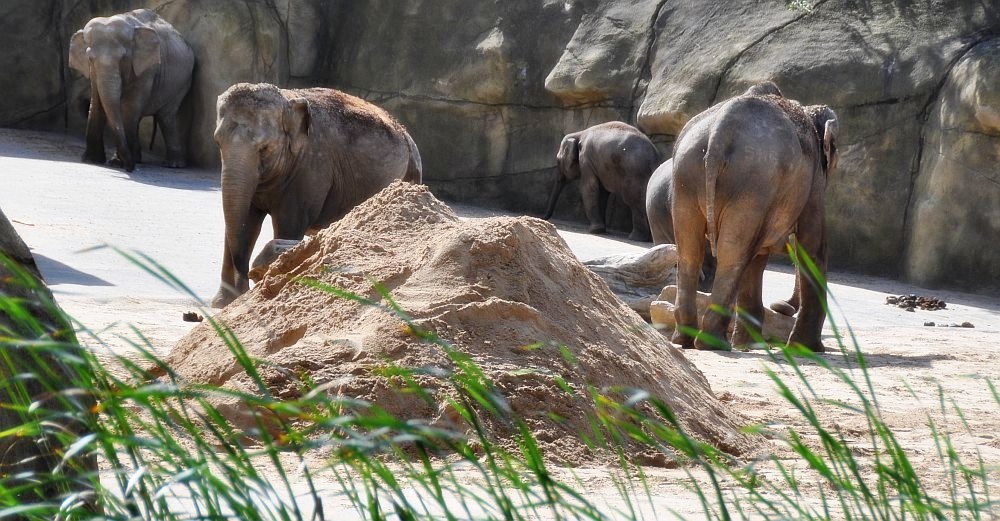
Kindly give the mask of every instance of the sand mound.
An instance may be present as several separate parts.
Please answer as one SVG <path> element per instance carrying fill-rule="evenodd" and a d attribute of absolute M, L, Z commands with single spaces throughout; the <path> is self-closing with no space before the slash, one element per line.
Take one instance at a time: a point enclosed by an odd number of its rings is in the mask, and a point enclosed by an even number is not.
<path fill-rule="evenodd" d="M 560 375 L 576 390 L 622 386 L 644 389 L 669 404 L 693 434 L 731 453 L 742 453 L 749 446 L 730 411 L 713 395 L 703 375 L 609 290 L 607 284 L 577 260 L 551 224 L 530 217 L 461 220 L 424 187 L 396 182 L 337 222 L 281 256 L 268 270 L 262 282 L 215 317 L 230 326 L 251 355 L 267 362 L 261 371 L 274 395 L 294 398 L 301 388 L 289 375 L 308 374 L 314 383 L 333 383 L 334 393 L 373 401 L 396 416 L 446 422 L 447 411 L 435 410 L 410 394 L 399 393 L 373 370 L 391 363 L 406 367 L 449 366 L 439 347 L 424 343 L 406 332 L 400 319 L 379 309 L 338 298 L 291 280 L 304 275 L 375 300 L 381 300 L 371 281 L 378 281 L 418 323 L 473 357 L 530 426 L 542 446 L 554 458 L 574 463 L 588 458 L 578 433 L 589 431 L 588 407 L 562 390 L 552 375 Z M 167 360 L 185 379 L 251 391 L 253 387 L 209 324 L 201 324 L 176 345 Z M 563 343 L 576 360 L 571 365 L 556 345 Z M 505 435 L 500 425 L 490 425 L 498 439 Z"/>

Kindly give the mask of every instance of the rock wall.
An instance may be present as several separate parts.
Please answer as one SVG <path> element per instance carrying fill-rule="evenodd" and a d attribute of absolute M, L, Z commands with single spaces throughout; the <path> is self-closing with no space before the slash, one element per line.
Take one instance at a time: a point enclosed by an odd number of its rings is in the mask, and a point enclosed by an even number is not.
<path fill-rule="evenodd" d="M 890 1 L 818 0 L 811 11 L 789 10 L 781 0 L 716 2 L 649 0 L 542 0 L 538 2 L 385 0 L 331 2 L 322 0 L 42 0 L 12 0 L 0 8 L 3 22 L 26 30 L 0 32 L 8 52 L 0 52 L 6 96 L 0 102 L 0 125 L 64 129 L 82 135 L 87 84 L 65 66 L 65 41 L 91 17 L 142 7 L 154 8 L 188 37 L 199 59 L 189 113 L 194 122 L 190 138 L 193 160 L 209 166 L 219 162 L 212 138 L 215 97 L 235 81 L 268 81 L 284 86 L 325 85 L 353 92 L 385 106 L 407 125 L 423 153 L 426 182 L 443 198 L 540 214 L 554 173 L 556 147 L 563 134 L 608 120 L 627 120 L 648 132 L 667 154 L 678 131 L 691 116 L 763 79 L 775 80 L 790 98 L 831 105 L 841 117 L 841 163 L 828 188 L 832 266 L 903 278 L 926 285 L 957 284 L 969 290 L 1000 290 L 1000 252 L 988 246 L 1000 234 L 999 127 L 996 62 L 1000 11 L 979 0 Z M 579 202 L 570 186 L 555 216 L 583 220 Z M 615 216 L 620 230 L 629 226 L 621 210 Z M 28 45 L 38 53 L 19 52 Z"/>

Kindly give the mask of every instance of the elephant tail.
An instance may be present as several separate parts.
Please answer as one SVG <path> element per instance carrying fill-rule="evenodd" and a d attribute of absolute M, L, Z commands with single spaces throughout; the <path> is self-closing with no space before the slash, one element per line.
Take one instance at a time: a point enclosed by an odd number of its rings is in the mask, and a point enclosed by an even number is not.
<path fill-rule="evenodd" d="M 403 180 L 411 183 L 418 184 L 422 183 L 422 160 L 418 149 L 411 136 L 407 133 L 405 133 L 408 147 L 410 152 L 407 170 L 403 178 Z"/>
<path fill-rule="evenodd" d="M 716 186 L 719 178 L 728 166 L 727 154 L 722 149 L 720 139 L 712 139 L 718 135 L 714 131 L 710 136 L 705 154 L 706 193 L 706 216 L 708 240 L 713 257 L 717 257 L 717 229 L 715 205 L 716 193 Z"/>

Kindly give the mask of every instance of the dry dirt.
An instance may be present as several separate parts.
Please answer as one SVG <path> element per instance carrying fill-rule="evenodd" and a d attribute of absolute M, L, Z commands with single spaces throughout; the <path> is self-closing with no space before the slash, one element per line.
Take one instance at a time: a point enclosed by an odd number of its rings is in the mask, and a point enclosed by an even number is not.
<path fill-rule="evenodd" d="M 197 309 L 197 302 L 165 286 L 102 245 L 109 244 L 144 252 L 178 275 L 201 300 L 215 293 L 221 252 L 222 220 L 216 172 L 194 170 L 172 171 L 144 165 L 132 174 L 78 163 L 82 142 L 62 136 L 0 129 L 0 206 L 31 248 L 59 303 L 79 322 L 98 332 L 108 348 L 123 353 L 137 337 L 128 326 L 135 325 L 162 355 L 194 326 L 181 320 L 182 312 Z M 1000 408 L 986 383 L 1000 378 L 1000 298 L 943 290 L 921 288 L 896 281 L 834 272 L 829 275 L 835 325 L 850 349 L 857 344 L 869 367 L 870 384 L 884 417 L 933 493 L 944 495 L 948 482 L 936 478 L 943 469 L 928 429 L 928 417 L 951 435 L 959 456 L 971 463 L 979 453 L 996 485 L 1000 460 Z M 779 397 L 765 371 L 774 370 L 799 390 L 805 390 L 788 363 L 772 361 L 765 350 L 746 352 L 677 352 L 701 371 L 716 396 L 735 410 L 744 422 L 805 429 L 801 415 Z M 670 511 L 686 519 L 700 512 L 697 498 L 683 486 L 683 470 L 650 468 L 653 501 L 644 507 L 663 519 Z M 560 235 L 580 259 L 615 253 L 639 252 L 643 246 L 616 237 L 590 237 L 569 223 L 557 223 Z M 591 500 L 613 508 L 622 506 L 607 469 L 591 466 L 573 470 Z M 819 406 L 823 420 L 858 442 L 857 453 L 865 457 L 865 421 L 846 407 Z M 829 372 L 810 362 L 800 365 L 814 393 L 825 399 L 851 401 L 852 393 Z M 886 304 L 886 295 L 926 294 L 946 301 L 946 309 L 909 311 Z M 765 301 L 785 297 L 792 287 L 790 269 L 776 264 L 765 274 Z M 861 378 L 857 365 L 834 350 L 823 359 Z M 789 463 L 795 459 L 776 438 L 762 444 Z M 458 216 L 483 216 L 483 211 L 457 206 Z M 832 323 L 825 329 L 827 347 L 836 347 Z M 974 328 L 942 327 L 967 322 Z M 961 408 L 964 420 L 960 420 L 953 407 Z"/>

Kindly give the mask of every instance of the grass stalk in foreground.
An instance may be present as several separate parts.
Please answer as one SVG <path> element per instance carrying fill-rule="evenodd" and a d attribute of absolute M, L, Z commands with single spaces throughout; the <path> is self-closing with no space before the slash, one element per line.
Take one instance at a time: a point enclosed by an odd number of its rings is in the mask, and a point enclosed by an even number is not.
<path fill-rule="evenodd" d="M 447 367 L 384 367 L 382 375 L 402 382 L 401 387 L 431 404 L 452 407 L 462 422 L 447 429 L 424 420 L 396 418 L 372 403 L 332 395 L 326 383 L 301 380 L 301 397 L 283 401 L 270 394 L 258 370 L 264 362 L 254 359 L 224 324 L 209 320 L 256 389 L 253 394 L 181 381 L 136 331 L 138 359 L 102 354 L 97 335 L 85 350 L 74 343 L 30 342 L 7 334 L 1 354 L 16 345 L 57 359 L 71 369 L 52 393 L 69 405 L 82 394 L 93 400 L 81 432 L 60 431 L 65 450 L 50 472 L 0 478 L 0 519 L 86 519 L 93 516 L 84 497 L 93 493 L 105 519 L 179 520 L 184 519 L 299 520 L 343 519 L 345 512 L 333 509 L 338 502 L 353 505 L 353 516 L 365 519 L 661 519 L 655 488 L 628 454 L 640 445 L 679 462 L 707 518 L 818 519 L 982 519 L 997 512 L 988 487 L 996 470 L 978 456 L 972 464 L 963 463 L 948 433 L 928 415 L 928 421 L 949 487 L 946 497 L 935 497 L 914 469 L 909 455 L 882 417 L 862 351 L 855 340 L 849 349 L 837 333 L 840 355 L 819 356 L 797 347 L 775 346 L 768 374 L 782 398 L 799 412 L 798 426 L 782 430 L 750 425 L 747 431 L 769 437 L 799 457 L 794 461 L 769 455 L 743 463 L 690 436 L 667 405 L 639 389 L 608 389 L 565 390 L 594 411 L 589 432 L 579 434 L 619 465 L 609 470 L 621 499 L 617 506 L 596 504 L 582 482 L 559 480 L 531 432 L 475 360 L 417 324 L 381 289 L 383 304 L 309 280 L 301 283 L 397 316 L 410 332 L 447 355 Z M 22 421 L 0 429 L 0 438 L 35 438 L 63 413 L 27 400 L 26 378 L 8 378 L 8 409 L 17 413 Z M 861 417 L 869 428 L 859 457 L 859 442 L 847 438 L 822 415 L 831 406 Z M 847 397 L 822 396 L 809 382 L 804 367 L 807 363 L 833 375 L 851 391 Z M 145 271 L 192 297 L 192 292 L 152 260 L 123 252 Z M 0 310 L 37 332 L 36 316 L 8 299 L 0 299 Z M 82 456 L 101 460 L 104 477 L 93 471 L 63 472 Z M 940 393 L 939 415 L 954 414 L 969 429 L 960 408 Z M 497 440 L 486 424 L 505 424 L 510 440 Z M 43 364 L 30 377 L 49 381 L 56 373 Z M 246 413 L 238 426 L 228 413 L 236 408 Z M 71 479 L 85 488 L 52 487 Z M 163 375 L 153 379 L 149 367 Z"/>

